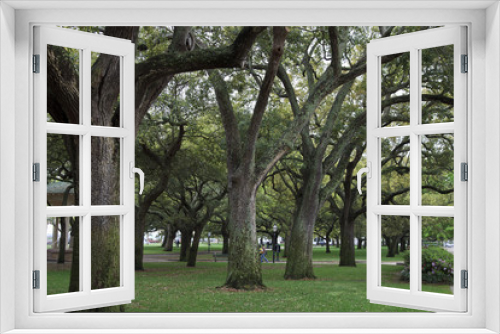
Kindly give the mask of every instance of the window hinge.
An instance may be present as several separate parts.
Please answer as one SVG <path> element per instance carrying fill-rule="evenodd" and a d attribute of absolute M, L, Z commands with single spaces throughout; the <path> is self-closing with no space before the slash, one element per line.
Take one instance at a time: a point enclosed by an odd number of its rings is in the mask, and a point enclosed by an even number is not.
<path fill-rule="evenodd" d="M 38 163 L 34 163 L 33 166 L 33 181 L 38 182 L 40 181 L 40 164 Z"/>
<path fill-rule="evenodd" d="M 461 54 L 461 73 L 468 73 L 468 55 L 463 54 L 462 56 Z"/>
<path fill-rule="evenodd" d="M 466 270 L 462 270 L 461 273 L 461 288 L 463 289 L 467 289 L 468 287 L 468 271 Z"/>
<path fill-rule="evenodd" d="M 38 54 L 34 54 L 33 57 L 33 73 L 40 73 L 40 55 Z"/>
<path fill-rule="evenodd" d="M 468 181 L 468 164 L 466 163 L 461 163 L 461 181 Z"/>
<path fill-rule="evenodd" d="M 38 270 L 34 270 L 33 273 L 33 289 L 40 289 L 40 271 Z"/>

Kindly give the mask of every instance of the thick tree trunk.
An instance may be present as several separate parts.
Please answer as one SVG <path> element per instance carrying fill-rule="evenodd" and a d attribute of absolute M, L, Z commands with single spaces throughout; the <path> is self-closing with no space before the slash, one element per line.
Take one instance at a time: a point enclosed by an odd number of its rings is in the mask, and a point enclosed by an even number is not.
<path fill-rule="evenodd" d="M 201 234 L 203 230 L 203 226 L 195 230 L 195 235 L 192 242 L 191 246 L 189 250 L 187 262 L 187 267 L 194 267 L 196 266 L 197 256 Z"/>
<path fill-rule="evenodd" d="M 326 234 L 326 253 L 331 253 L 330 246 L 330 235 L 331 231 L 329 229 Z"/>
<path fill-rule="evenodd" d="M 308 167 L 303 171 L 304 181 L 300 194 L 296 202 L 296 213 L 293 219 L 290 244 L 291 246 L 287 253 L 287 260 L 284 279 L 312 279 L 316 278 L 313 271 L 312 257 L 313 251 L 314 227 L 319 209 L 320 188 L 323 175 L 322 172 L 321 162 L 308 161 L 307 163 Z"/>
<path fill-rule="evenodd" d="M 165 229 L 164 232 L 164 234 L 161 245 L 162 248 L 166 248 L 165 247 L 167 243 L 168 235 L 167 229 Z"/>
<path fill-rule="evenodd" d="M 246 178 L 241 176 L 237 179 L 229 180 L 230 184 L 228 195 L 230 211 L 229 232 L 231 240 L 229 247 L 227 274 L 225 286 L 230 288 L 251 290 L 252 289 L 264 287 L 261 270 L 261 265 L 257 250 L 256 227 L 255 221 L 256 213 L 256 189 L 255 185 L 251 180 L 251 176 L 247 174 Z"/>
<path fill-rule="evenodd" d="M 229 238 L 228 234 L 224 234 L 223 237 L 223 243 L 222 250 L 222 254 L 228 254 L 229 250 Z"/>
<path fill-rule="evenodd" d="M 354 234 L 355 236 L 354 222 L 350 222 L 348 217 L 342 217 L 341 221 L 340 230 L 340 240 L 341 244 L 340 249 L 340 266 L 349 266 L 354 267 L 356 266 L 355 257 L 355 253 Z"/>
<path fill-rule="evenodd" d="M 167 234 L 165 237 L 166 241 L 164 247 L 164 251 L 173 251 L 173 245 L 175 237 L 175 232 L 172 226 L 170 225 L 169 224 L 167 230 Z"/>
<path fill-rule="evenodd" d="M 192 231 L 190 230 L 181 230 L 181 243 L 180 256 L 179 261 L 182 262 L 186 262 L 188 259 L 188 255 L 191 247 L 191 243 Z"/>
<path fill-rule="evenodd" d="M 295 218 L 292 227 L 291 240 L 290 244 L 291 248 L 287 252 L 287 260 L 284 278 L 286 279 L 313 279 L 317 277 L 314 274 L 312 262 L 313 236 L 313 228 L 306 220 L 303 216 L 299 214 Z"/>
<path fill-rule="evenodd" d="M 361 154 L 357 151 L 356 158 L 348 164 L 344 177 L 343 186 L 345 195 L 344 198 L 344 206 L 342 212 L 341 218 L 339 219 L 340 223 L 340 233 L 341 241 L 339 266 L 347 266 L 354 267 L 356 266 L 355 251 L 355 245 L 354 241 L 355 235 L 355 219 L 351 219 L 351 206 L 354 201 L 355 196 L 351 190 L 351 179 L 357 162 L 361 158 Z"/>
<path fill-rule="evenodd" d="M 58 247 L 59 247 L 57 263 L 61 263 L 61 264 L 65 263 L 65 255 L 67 240 L 66 241 L 67 231 L 67 218 L 58 218 L 59 221 L 61 229 L 61 234 Z"/>
<path fill-rule="evenodd" d="M 79 259 L 80 242 L 79 235 L 80 237 L 79 228 L 79 222 L 80 218 L 76 217 L 72 224 L 71 233 L 71 237 L 73 241 L 72 261 L 71 266 L 70 277 L 69 292 L 75 292 L 80 290 Z"/>
<path fill-rule="evenodd" d="M 91 289 L 102 289 L 120 286 L 120 216 L 92 216 L 91 222 Z M 119 145 L 115 138 L 96 137 L 92 137 L 92 155 L 91 160 L 92 171 L 91 196 L 93 205 L 115 205 L 119 203 L 120 189 L 120 184 L 119 180 L 120 172 L 119 164 L 120 150 Z M 119 307 L 105 307 L 92 310 L 94 312 L 102 312 L 119 311 L 123 309 Z M 111 121 L 100 120 L 93 123 L 110 125 Z M 102 114 L 98 113 L 99 116 L 106 117 Z M 93 120 L 95 115 L 93 112 Z"/>

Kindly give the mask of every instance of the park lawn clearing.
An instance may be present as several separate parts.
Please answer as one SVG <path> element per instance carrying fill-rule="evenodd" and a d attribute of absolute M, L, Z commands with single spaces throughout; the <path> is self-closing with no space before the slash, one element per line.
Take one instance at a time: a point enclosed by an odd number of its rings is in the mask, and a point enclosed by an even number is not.
<path fill-rule="evenodd" d="M 268 288 L 256 291 L 236 291 L 217 288 L 223 284 L 226 275 L 227 263 L 200 262 L 193 268 L 188 268 L 184 262 L 163 262 L 161 263 L 145 263 L 145 271 L 136 271 L 136 299 L 125 307 L 125 312 L 143 312 L 190 313 L 213 312 L 419 312 L 415 310 L 372 304 L 366 298 L 366 264 L 359 264 L 355 267 L 342 267 L 330 264 L 315 264 L 314 268 L 317 279 L 296 281 L 284 280 L 285 263 L 262 264 L 264 282 Z M 49 271 L 50 293 L 64 293 L 67 289 L 69 281 L 69 269 L 65 270 Z M 384 280 L 390 282 L 392 287 L 404 287 L 408 282 L 399 282 L 398 275 L 403 266 L 384 265 Z M 437 285 L 432 287 L 436 292 L 449 293 L 449 286 Z"/>
<path fill-rule="evenodd" d="M 334 261 L 339 261 L 339 255 L 340 249 L 333 246 L 330 247 L 331 253 L 326 253 L 326 246 L 313 246 L 313 261 L 325 262 Z M 144 245 L 144 255 L 169 255 L 178 254 L 181 248 L 174 245 L 173 251 L 168 252 L 164 251 L 160 244 L 151 244 L 147 245 Z M 402 263 L 404 262 L 403 253 L 396 254 L 395 257 L 386 257 L 387 251 L 387 247 L 383 246 L 382 249 L 382 262 L 397 262 Z M 198 260 L 208 259 L 211 257 L 204 257 L 202 256 L 208 254 L 208 245 L 205 243 L 200 243 L 198 251 Z M 366 249 L 355 249 L 355 256 L 356 260 L 366 261 Z M 215 253 L 213 252 L 221 253 L 222 249 L 222 244 L 218 244 L 212 243 L 210 247 L 210 253 Z M 267 258 L 271 261 L 272 259 L 272 251 L 268 249 Z M 284 245 L 281 245 L 280 259 L 281 259 L 284 251 Z"/>
<path fill-rule="evenodd" d="M 360 264 L 356 267 L 340 267 L 336 265 L 322 264 L 315 265 L 316 280 L 307 280 L 295 281 L 283 279 L 285 264 L 263 264 L 263 280 L 268 288 L 256 291 L 236 291 L 217 288 L 224 283 L 227 263 L 198 263 L 195 268 L 187 268 L 184 263 L 145 263 L 146 271 L 136 273 L 136 299 L 126 307 L 126 312 L 192 312 L 196 313 L 203 312 L 411 312 L 415 310 L 372 304 L 366 299 L 366 265 Z M 400 271 L 401 267 L 391 266 Z"/>

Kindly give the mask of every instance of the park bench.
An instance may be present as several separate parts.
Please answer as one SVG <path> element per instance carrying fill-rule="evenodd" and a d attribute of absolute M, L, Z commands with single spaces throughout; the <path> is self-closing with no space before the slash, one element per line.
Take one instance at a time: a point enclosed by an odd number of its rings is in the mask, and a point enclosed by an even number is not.
<path fill-rule="evenodd" d="M 214 262 L 217 262 L 217 258 L 225 259 L 227 262 L 228 256 L 228 254 L 218 253 L 214 252 L 213 254 L 214 260 Z"/>

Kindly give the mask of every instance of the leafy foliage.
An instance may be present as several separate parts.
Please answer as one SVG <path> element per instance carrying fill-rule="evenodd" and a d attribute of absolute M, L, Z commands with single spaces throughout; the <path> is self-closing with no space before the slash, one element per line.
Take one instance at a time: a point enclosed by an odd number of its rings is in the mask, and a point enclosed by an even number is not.
<path fill-rule="evenodd" d="M 454 261 L 453 254 L 439 247 L 432 246 L 422 249 L 422 281 L 429 283 L 453 283 L 454 273 L 453 265 Z M 408 251 L 404 256 L 405 267 L 401 272 L 401 279 L 407 281 L 410 279 L 410 254 Z"/>

